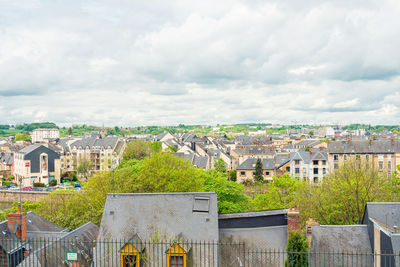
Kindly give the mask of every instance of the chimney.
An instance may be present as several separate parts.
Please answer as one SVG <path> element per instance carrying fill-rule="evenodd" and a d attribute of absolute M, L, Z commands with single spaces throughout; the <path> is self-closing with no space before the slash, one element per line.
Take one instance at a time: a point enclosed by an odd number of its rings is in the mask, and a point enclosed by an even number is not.
<path fill-rule="evenodd" d="M 8 227 L 11 231 L 15 233 L 18 238 L 22 241 L 26 240 L 27 230 L 27 220 L 26 216 L 28 215 L 24 212 L 22 214 L 20 206 L 18 206 L 18 210 L 16 213 L 12 213 L 8 214 Z"/>
<path fill-rule="evenodd" d="M 306 233 L 308 245 L 308 247 L 311 251 L 312 247 L 312 226 L 319 226 L 319 224 L 317 220 L 314 220 L 311 216 L 308 221 L 306 223 Z"/>
<path fill-rule="evenodd" d="M 295 206 L 291 208 L 290 207 L 287 213 L 288 229 L 290 231 L 299 231 L 300 229 L 300 219 L 299 212 L 296 206 Z"/>

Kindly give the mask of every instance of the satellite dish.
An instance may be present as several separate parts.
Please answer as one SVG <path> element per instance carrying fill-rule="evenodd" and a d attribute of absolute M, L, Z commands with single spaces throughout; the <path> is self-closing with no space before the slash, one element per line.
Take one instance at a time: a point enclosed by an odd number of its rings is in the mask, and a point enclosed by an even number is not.
<path fill-rule="evenodd" d="M 15 235 L 18 229 L 18 224 L 16 220 L 13 225 L 13 231 L 12 231 Z"/>

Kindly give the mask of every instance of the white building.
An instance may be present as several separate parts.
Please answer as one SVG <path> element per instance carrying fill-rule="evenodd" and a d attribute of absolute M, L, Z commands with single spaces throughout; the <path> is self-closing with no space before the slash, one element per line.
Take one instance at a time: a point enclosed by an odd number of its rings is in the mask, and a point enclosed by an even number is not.
<path fill-rule="evenodd" d="M 34 130 L 33 130 L 31 134 L 32 142 L 33 143 L 43 142 L 49 139 L 55 139 L 59 138 L 59 129 L 53 128 L 39 128 Z"/>
<path fill-rule="evenodd" d="M 309 151 L 302 151 L 292 152 L 290 155 L 290 169 L 291 175 L 301 180 L 308 181 L 310 183 L 314 183 L 318 184 L 322 182 L 323 178 L 328 172 L 328 158 L 326 150 L 322 149 L 312 149 Z"/>

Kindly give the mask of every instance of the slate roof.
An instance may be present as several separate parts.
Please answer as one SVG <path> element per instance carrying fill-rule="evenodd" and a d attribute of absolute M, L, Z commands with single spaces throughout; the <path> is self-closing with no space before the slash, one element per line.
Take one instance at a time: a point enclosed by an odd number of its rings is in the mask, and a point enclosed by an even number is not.
<path fill-rule="evenodd" d="M 257 158 L 248 158 L 241 164 L 237 167 L 237 170 L 255 170 L 255 165 L 257 161 Z M 270 158 L 265 158 L 260 160 L 262 160 L 262 165 L 264 170 L 271 170 L 275 169 L 275 160 Z"/>
<path fill-rule="evenodd" d="M 330 141 L 328 144 L 328 152 L 331 154 L 336 153 L 334 154 L 349 153 L 357 153 L 361 154 L 366 153 L 379 154 L 396 153 L 400 153 L 400 140 L 369 140 L 367 141 Z"/>
<path fill-rule="evenodd" d="M 72 231 L 67 233 L 66 233 L 61 237 L 56 239 L 52 242 L 47 242 L 45 247 L 43 241 L 43 246 L 35 249 L 20 265 L 25 266 L 64 266 L 67 252 L 78 252 L 78 259 L 77 266 L 91 266 L 91 261 L 86 260 L 92 258 L 92 249 L 95 243 L 94 242 L 97 237 L 99 229 L 96 225 L 91 222 L 89 222 Z M 46 257 L 43 256 L 44 250 L 46 247 Z"/>
<path fill-rule="evenodd" d="M 16 236 L 8 227 L 8 222 L 7 220 L 0 223 L 0 247 L 1 247 L 8 253 L 9 253 L 22 246 L 23 245 L 22 243 Z"/>
<path fill-rule="evenodd" d="M 118 142 L 119 138 L 115 136 L 108 136 L 104 138 L 90 137 L 81 139 L 74 142 L 69 146 L 78 148 L 80 147 L 84 149 L 87 147 L 91 148 L 94 147 L 101 147 L 105 148 L 109 147 L 114 148 Z"/>
<path fill-rule="evenodd" d="M 378 222 L 380 222 L 386 225 L 386 227 L 393 229 L 393 226 L 397 226 L 400 227 L 400 202 L 368 202 L 366 206 L 366 210 L 363 216 L 368 215 L 368 218 L 371 218 Z M 365 225 L 367 222 L 365 216 L 362 221 Z"/>
<path fill-rule="evenodd" d="M 309 151 L 303 151 L 291 152 L 290 155 L 290 161 L 297 160 L 302 160 L 304 164 L 311 164 L 309 163 L 313 160 L 328 160 L 328 156 L 326 150 L 324 149 L 320 150 L 318 149 L 316 150 L 312 149 Z"/>
<path fill-rule="evenodd" d="M 40 147 L 42 146 L 47 148 L 47 149 L 51 150 L 56 153 L 59 153 L 60 151 L 60 149 L 54 145 L 50 144 L 40 143 L 37 143 L 30 145 L 23 148 L 18 151 L 18 153 L 21 153 L 26 155 L 34 151 Z"/>
<path fill-rule="evenodd" d="M 27 213 L 27 232 L 39 231 L 56 232 L 60 232 L 64 230 L 64 229 L 48 221 L 42 217 L 31 211 L 30 211 L 28 212 Z"/>
<path fill-rule="evenodd" d="M 338 253 L 342 251 L 352 253 L 350 252 L 358 253 L 371 254 L 372 252 L 371 244 L 369 239 L 368 230 L 366 225 L 324 225 L 322 226 L 311 226 L 312 236 L 312 250 L 319 252 L 335 252 L 336 254 L 332 254 L 321 253 L 311 254 L 311 261 L 320 263 L 321 265 L 328 266 L 343 266 L 343 262 L 350 262 L 355 260 L 353 255 L 347 256 L 344 254 L 338 257 Z M 373 260 L 372 256 L 363 255 L 363 257 L 357 257 L 358 266 L 373 266 Z"/>
<path fill-rule="evenodd" d="M 273 147 L 247 147 L 243 149 L 234 149 L 235 153 L 236 153 L 239 155 L 261 155 L 270 154 L 270 155 L 275 153 L 275 148 Z"/>

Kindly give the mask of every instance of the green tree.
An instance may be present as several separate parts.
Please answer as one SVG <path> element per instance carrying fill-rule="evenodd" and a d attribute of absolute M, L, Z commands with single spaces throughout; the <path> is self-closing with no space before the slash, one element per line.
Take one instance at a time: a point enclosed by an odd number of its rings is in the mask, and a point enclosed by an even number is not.
<path fill-rule="evenodd" d="M 29 134 L 23 133 L 17 133 L 15 136 L 15 141 L 31 141 L 31 136 Z"/>
<path fill-rule="evenodd" d="M 303 184 L 299 188 L 296 201 L 300 211 L 302 222 L 306 221 L 311 214 L 312 209 L 312 217 L 316 218 L 322 224 L 336 224 L 340 225 L 347 224 L 358 224 L 362 223 L 364 211 L 367 202 L 392 201 L 398 200 L 398 196 L 393 191 L 393 186 L 390 177 L 378 171 L 377 168 L 373 168 L 361 161 L 348 161 L 332 173 L 325 176 L 321 186 L 317 187 L 307 184 Z"/>
<path fill-rule="evenodd" d="M 157 142 L 148 142 L 141 140 L 134 140 L 136 141 L 129 142 L 123 154 L 123 159 L 125 160 L 134 159 L 141 160 L 145 158 L 150 156 L 153 153 L 157 153 L 161 151 L 161 143 Z"/>
<path fill-rule="evenodd" d="M 69 127 L 68 130 L 68 135 L 71 136 L 73 135 L 73 132 L 71 127 Z"/>
<path fill-rule="evenodd" d="M 227 166 L 226 162 L 221 158 L 220 158 L 215 161 L 214 166 L 215 170 L 217 170 L 219 172 L 226 172 Z"/>
<path fill-rule="evenodd" d="M 290 232 L 288 241 L 287 248 L 288 255 L 286 260 L 285 261 L 285 267 L 299 266 L 303 267 L 307 267 L 309 266 L 308 259 L 308 245 L 306 241 L 304 236 L 301 233 L 297 232 Z"/>
<path fill-rule="evenodd" d="M 229 173 L 229 177 L 230 181 L 232 181 L 236 182 L 237 180 L 237 171 L 235 170 L 231 170 Z"/>
<path fill-rule="evenodd" d="M 32 211 L 36 213 L 37 213 L 40 208 L 41 208 L 42 204 L 38 202 L 32 202 L 28 200 L 28 201 L 22 203 L 21 207 L 21 211 L 24 212 Z M 19 201 L 17 201 L 13 203 L 11 208 L 7 209 L 4 210 L 0 212 L 0 220 L 2 221 L 7 220 L 7 214 L 17 212 L 18 206 Z"/>
<path fill-rule="evenodd" d="M 256 162 L 254 175 L 254 179 L 257 181 L 263 181 L 263 167 L 262 162 L 260 158 L 258 158 Z"/>
<path fill-rule="evenodd" d="M 203 173 L 202 177 L 204 178 L 204 191 L 212 192 L 215 191 L 217 192 L 218 202 L 218 209 L 219 213 L 244 212 L 249 211 L 250 198 L 243 194 L 243 185 L 232 181 L 228 181 L 226 175 L 215 170 L 209 170 L 205 172 L 202 170 L 199 171 Z"/>
<path fill-rule="evenodd" d="M 88 176 L 89 172 L 92 168 L 92 162 L 85 156 L 84 156 L 80 158 L 79 159 L 78 161 L 77 172 L 84 175 L 86 179 L 86 181 L 88 180 Z"/>
<path fill-rule="evenodd" d="M 290 176 L 286 175 L 281 175 L 283 176 L 273 178 L 273 182 L 269 183 L 264 193 L 256 195 L 253 201 L 253 209 L 256 210 L 282 209 L 291 207 L 291 206 L 295 205 L 296 199 L 296 195 L 301 182 L 294 178 Z"/>

